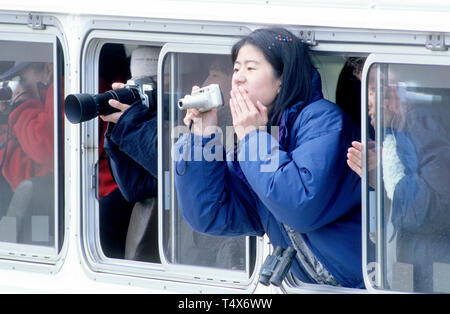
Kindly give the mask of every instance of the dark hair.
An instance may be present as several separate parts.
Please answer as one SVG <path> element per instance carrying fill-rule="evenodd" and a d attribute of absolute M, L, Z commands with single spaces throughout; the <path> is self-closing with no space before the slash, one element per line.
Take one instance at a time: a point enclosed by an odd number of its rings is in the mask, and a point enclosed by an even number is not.
<path fill-rule="evenodd" d="M 130 77 L 130 63 L 129 59 L 126 54 L 125 48 L 123 44 L 107 43 L 102 46 L 100 53 L 99 64 L 99 77 L 106 81 L 108 85 L 109 85 L 115 81 L 125 80 Z"/>
<path fill-rule="evenodd" d="M 283 28 L 266 28 L 256 30 L 240 40 L 233 46 L 231 54 L 233 65 L 236 60 L 240 48 L 246 44 L 250 44 L 260 49 L 266 59 L 272 66 L 276 77 L 282 76 L 282 85 L 273 107 L 269 114 L 269 125 L 279 125 L 283 113 L 285 109 L 302 100 L 305 106 L 310 102 L 312 95 L 312 76 L 314 68 L 309 53 L 308 46 L 297 37 L 287 30 Z"/>

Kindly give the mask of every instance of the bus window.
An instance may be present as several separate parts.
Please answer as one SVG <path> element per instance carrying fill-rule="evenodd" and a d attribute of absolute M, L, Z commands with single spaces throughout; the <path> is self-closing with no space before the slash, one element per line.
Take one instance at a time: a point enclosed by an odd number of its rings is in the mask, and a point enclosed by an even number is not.
<path fill-rule="evenodd" d="M 63 209 L 62 184 L 63 169 L 62 152 L 62 98 L 61 87 L 63 67 L 62 59 L 55 55 L 57 42 L 54 38 L 45 42 L 15 41 L 0 40 L 0 124 L 0 247 L 8 251 L 9 256 L 19 255 L 25 257 L 32 251 L 34 258 L 56 256 L 61 244 L 64 215 L 58 211 Z"/>
<path fill-rule="evenodd" d="M 121 173 L 111 171 L 110 157 L 105 148 L 105 135 L 112 138 L 115 124 L 111 125 L 99 118 L 99 156 L 96 167 L 98 172 L 99 227 L 101 248 L 105 256 L 111 258 L 132 260 L 156 263 L 160 262 L 158 247 L 158 233 L 157 196 L 137 198 L 131 198 L 128 192 L 130 188 L 125 179 L 121 179 Z M 101 49 L 99 59 L 99 94 L 112 89 L 112 83 L 118 82 L 127 83 L 137 79 L 149 78 L 157 84 L 157 66 L 160 47 L 143 46 L 115 43 L 105 43 Z M 140 174 L 132 173 L 136 176 L 152 176 L 149 172 L 139 166 Z M 120 150 L 118 146 L 110 140 L 109 149 Z M 156 170 L 157 161 L 155 158 L 154 162 Z M 155 117 L 155 134 L 156 132 L 156 115 Z M 119 163 L 119 167 L 126 166 Z M 155 180 L 155 194 L 156 192 L 156 178 Z M 156 88 L 154 94 L 156 100 Z"/>
<path fill-rule="evenodd" d="M 384 63 L 371 63 L 366 79 L 367 109 L 370 118 L 367 124 L 371 124 L 375 129 L 375 139 L 367 138 L 366 162 L 368 171 L 366 192 L 373 189 L 375 200 L 367 202 L 366 209 L 376 205 L 376 221 L 373 236 L 368 238 L 366 245 L 375 249 L 367 249 L 367 278 L 372 287 L 379 289 L 414 292 L 450 292 L 450 286 L 447 279 L 450 269 L 450 158 L 450 89 L 447 84 L 450 78 L 449 66 Z"/>
<path fill-rule="evenodd" d="M 218 123 L 227 150 L 234 149 L 234 132 L 228 102 L 230 98 L 232 68 L 229 55 L 222 55 L 195 53 L 167 53 L 164 60 L 163 107 L 163 148 L 164 196 L 163 204 L 164 237 L 163 241 L 165 257 L 168 263 L 198 266 L 204 266 L 231 270 L 250 271 L 252 254 L 248 255 L 251 239 L 244 237 L 237 237 L 231 238 L 210 236 L 196 232 L 184 221 L 179 210 L 173 179 L 176 169 L 173 169 L 173 161 L 171 157 L 173 146 L 180 135 L 178 131 L 184 128 L 183 119 L 186 111 L 179 110 L 177 106 L 177 100 L 191 93 L 191 89 L 195 85 L 202 87 L 214 83 L 218 84 L 221 88 L 225 105 L 218 110 Z"/>

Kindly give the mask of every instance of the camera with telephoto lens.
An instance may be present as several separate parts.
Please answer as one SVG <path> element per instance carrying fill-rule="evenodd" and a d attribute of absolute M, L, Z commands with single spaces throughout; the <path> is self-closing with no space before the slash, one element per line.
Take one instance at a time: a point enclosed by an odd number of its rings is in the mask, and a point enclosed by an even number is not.
<path fill-rule="evenodd" d="M 5 81 L 0 83 L 0 101 L 11 101 L 15 90 L 18 87 L 19 83 L 18 81 Z"/>
<path fill-rule="evenodd" d="M 261 269 L 260 273 L 259 282 L 266 286 L 272 284 L 277 287 L 280 286 L 290 268 L 293 259 L 296 254 L 296 250 L 291 247 L 289 247 L 285 250 L 279 246 L 277 246 L 272 254 L 267 257 Z"/>
<path fill-rule="evenodd" d="M 131 105 L 137 101 L 141 101 L 152 112 L 156 112 L 157 104 L 157 90 L 156 83 L 149 77 L 128 80 L 125 87 L 120 89 L 112 90 L 99 94 L 71 94 L 67 96 L 64 102 L 64 108 L 66 117 L 71 123 L 76 124 L 92 119 L 100 115 L 107 115 L 119 111 L 117 108 L 111 107 L 108 103 L 109 99 L 114 99 L 122 103 Z"/>
<path fill-rule="evenodd" d="M 192 92 L 190 97 L 180 99 L 178 102 L 178 106 L 180 110 L 194 109 L 194 108 L 201 112 L 205 112 L 210 110 L 224 105 L 223 96 L 220 88 L 218 84 L 212 84 Z"/>
<path fill-rule="evenodd" d="M 18 81 L 4 81 L 0 83 L 0 101 L 2 104 L 2 109 L 0 113 L 0 124 L 7 123 L 9 114 L 21 103 L 20 98 L 14 96 L 15 91 L 20 84 Z"/>

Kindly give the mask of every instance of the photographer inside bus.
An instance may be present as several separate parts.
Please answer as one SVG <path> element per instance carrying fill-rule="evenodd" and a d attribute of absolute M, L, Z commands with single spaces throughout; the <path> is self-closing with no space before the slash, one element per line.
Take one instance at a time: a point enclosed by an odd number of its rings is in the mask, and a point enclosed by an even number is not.
<path fill-rule="evenodd" d="M 121 111 L 105 116 L 100 116 L 103 120 L 111 122 L 106 135 L 105 148 L 109 156 L 110 166 L 115 179 L 121 191 L 127 200 L 131 202 L 139 202 L 157 195 L 157 121 L 155 112 L 149 112 L 146 107 L 139 102 L 131 105 L 124 104 L 110 99 L 109 104 Z M 241 257 L 245 248 L 245 238 L 220 239 L 196 233 L 185 224 L 181 224 L 182 243 L 180 246 L 183 263 L 195 265 L 203 265 L 234 269 L 241 266 Z M 156 83 L 156 70 L 159 48 L 142 47 L 133 51 L 131 62 L 132 77 L 137 76 L 136 72 L 147 73 L 155 73 L 154 79 Z M 229 68 L 224 69 L 222 59 L 218 57 L 211 60 L 205 56 L 205 63 L 211 62 L 208 75 L 203 84 L 220 84 L 225 91 L 229 90 L 231 72 Z M 232 122 L 227 111 L 222 108 L 220 121 L 223 127 Z M 138 64 L 137 60 L 148 59 L 149 54 L 154 61 L 154 64 Z M 113 89 L 123 88 L 125 84 L 117 83 L 113 85 Z M 158 237 L 154 233 L 149 241 L 156 241 Z M 157 253 L 153 253 L 153 261 L 157 261 Z M 146 250 L 152 250 L 152 246 L 149 242 Z M 157 242 L 152 245 L 157 248 Z"/>
<path fill-rule="evenodd" d="M 123 104 L 116 100 L 110 100 L 109 104 L 120 111 L 107 115 L 101 115 L 100 118 L 108 123 L 104 146 L 109 158 L 110 165 L 114 178 L 126 200 L 132 202 L 157 195 L 157 119 L 156 110 L 149 110 L 141 101 L 137 101 L 133 104 Z M 139 47 L 133 51 L 130 63 L 132 79 L 137 79 L 150 76 L 157 84 L 157 65 L 160 48 L 152 47 Z M 142 167 L 138 156 L 143 156 L 143 147 L 146 147 L 145 156 L 153 161 L 147 168 Z M 115 82 L 112 87 L 116 89 L 124 88 L 126 84 Z M 134 145 L 134 141 L 129 137 L 136 137 L 141 141 L 141 145 Z M 142 175 L 147 172 L 151 175 Z"/>
<path fill-rule="evenodd" d="M 14 192 L 5 215 L 15 219 L 15 227 L 17 234 L 17 241 L 23 243 L 47 242 L 51 240 L 51 230 L 53 230 L 53 178 L 54 156 L 53 139 L 54 135 L 53 96 L 53 64 L 48 62 L 21 62 L 0 76 L 0 81 L 15 79 L 17 84 L 10 100 L 0 104 L 2 110 L 0 160 L 1 174 Z M 49 230 L 40 230 L 44 233 L 36 239 L 30 235 L 37 234 L 35 230 L 25 230 L 24 227 L 29 224 L 32 215 L 48 216 Z"/>
<path fill-rule="evenodd" d="M 383 77 L 379 83 L 376 77 L 377 67 L 373 66 L 369 74 L 368 91 L 368 113 L 370 117 L 370 123 L 375 129 L 377 119 L 384 120 L 382 143 L 368 142 L 368 166 L 369 186 L 376 189 L 377 150 L 381 150 L 381 160 L 378 164 L 381 168 L 386 204 L 386 211 L 387 257 L 388 282 L 394 290 L 399 284 L 398 276 L 391 276 L 399 263 L 413 266 L 408 277 L 402 272 L 402 282 L 410 282 L 408 290 L 418 292 L 434 292 L 436 276 L 434 269 L 437 263 L 450 264 L 450 186 L 449 182 L 450 168 L 450 128 L 448 122 L 450 110 L 444 96 L 441 100 L 438 88 L 427 90 L 428 94 L 422 93 L 420 89 L 409 91 L 396 77 L 398 68 L 389 69 L 389 82 Z M 348 151 L 348 166 L 362 177 L 362 144 L 354 141 Z M 382 109 L 382 117 L 377 117 L 377 84 L 381 84 L 385 91 L 381 99 Z"/>
<path fill-rule="evenodd" d="M 156 102 L 149 105 L 153 108 L 148 108 L 141 101 L 128 105 L 117 102 L 110 104 L 120 110 L 114 113 L 100 116 L 103 121 L 108 123 L 104 139 L 103 149 L 106 153 L 110 170 L 113 178 L 119 188 L 105 197 L 110 200 L 108 205 L 101 210 L 102 217 L 101 228 L 102 248 L 110 257 L 114 257 L 152 262 L 160 262 L 157 250 L 157 237 L 152 228 L 157 224 L 157 210 L 156 206 L 157 188 L 157 127 Z M 130 63 L 131 80 L 152 80 L 156 85 L 157 77 L 157 65 L 160 48 L 141 46 L 132 51 Z M 139 147 L 133 147 L 129 138 L 129 134 L 135 131 L 141 132 L 139 127 L 144 123 L 150 128 L 139 134 L 139 138 L 152 148 L 151 158 L 155 161 L 154 166 L 149 171 L 141 166 L 132 158 Z M 113 89 L 119 89 L 126 86 L 122 83 L 113 83 Z M 139 243 L 146 242 L 144 250 L 139 247 Z M 114 204 L 115 200 L 121 200 L 120 205 Z"/>

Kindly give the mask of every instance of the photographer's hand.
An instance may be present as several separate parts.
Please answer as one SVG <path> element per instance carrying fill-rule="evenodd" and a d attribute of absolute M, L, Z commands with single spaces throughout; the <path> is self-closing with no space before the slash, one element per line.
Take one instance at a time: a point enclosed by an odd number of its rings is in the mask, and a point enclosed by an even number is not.
<path fill-rule="evenodd" d="M 218 122 L 217 109 L 212 109 L 206 112 L 202 113 L 196 109 L 188 109 L 183 121 L 185 125 L 189 127 L 192 121 L 192 126 L 191 133 L 202 136 L 208 136 L 215 132 Z M 197 86 L 192 87 L 192 91 L 198 90 L 200 88 Z M 187 95 L 183 98 L 188 98 L 192 96 Z"/>
<path fill-rule="evenodd" d="M 111 98 L 108 102 L 110 106 L 120 110 L 120 111 L 107 115 L 100 115 L 101 119 L 107 122 L 117 123 L 119 119 L 125 110 L 126 111 L 130 106 L 131 105 L 120 103 L 119 101 L 112 99 Z M 112 85 L 112 89 L 114 90 L 126 87 L 124 83 L 113 83 Z"/>

